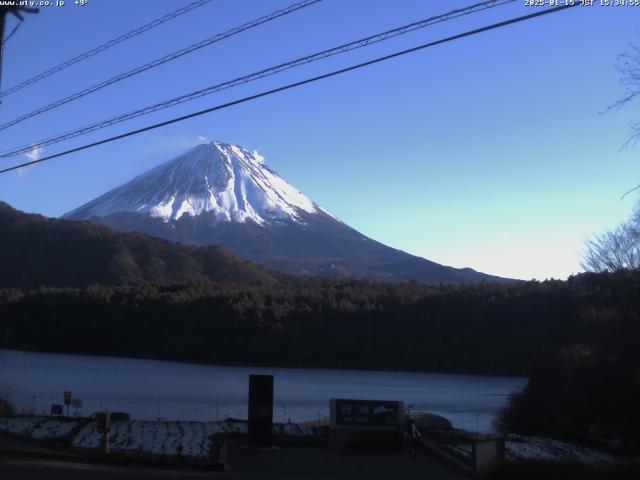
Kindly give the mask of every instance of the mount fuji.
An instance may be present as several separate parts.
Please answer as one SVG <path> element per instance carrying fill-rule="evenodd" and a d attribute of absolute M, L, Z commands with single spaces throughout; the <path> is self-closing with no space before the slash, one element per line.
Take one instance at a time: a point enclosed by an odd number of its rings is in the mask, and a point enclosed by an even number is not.
<path fill-rule="evenodd" d="M 430 283 L 462 283 L 482 280 L 505 281 L 501 278 L 481 273 L 469 268 L 459 269 L 441 265 L 384 245 L 361 234 L 322 208 L 264 164 L 262 157 L 238 146 L 214 141 L 197 146 L 185 154 L 158 166 L 86 204 L 65 214 L 64 218 L 103 224 L 122 231 L 136 231 L 187 244 L 200 245 L 219 244 L 242 256 L 272 268 L 295 274 L 352 276 L 392 281 L 413 279 Z"/>

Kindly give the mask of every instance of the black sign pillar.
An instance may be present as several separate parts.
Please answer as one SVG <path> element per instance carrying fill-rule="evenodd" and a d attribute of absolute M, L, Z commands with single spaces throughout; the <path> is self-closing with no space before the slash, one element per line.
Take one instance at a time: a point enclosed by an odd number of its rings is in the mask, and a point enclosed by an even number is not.
<path fill-rule="evenodd" d="M 273 408 L 273 387 L 274 379 L 272 375 L 249 375 L 249 398 L 248 429 L 249 441 L 254 444 L 259 445 L 270 445 L 272 438 Z"/>

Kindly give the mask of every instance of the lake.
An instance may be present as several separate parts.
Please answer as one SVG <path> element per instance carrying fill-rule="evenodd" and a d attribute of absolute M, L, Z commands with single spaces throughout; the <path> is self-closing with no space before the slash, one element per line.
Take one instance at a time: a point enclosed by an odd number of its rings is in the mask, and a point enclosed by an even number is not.
<path fill-rule="evenodd" d="M 274 421 L 309 421 L 328 416 L 330 398 L 351 398 L 381 400 L 402 400 L 411 410 L 437 413 L 450 419 L 457 428 L 483 432 L 492 432 L 492 421 L 511 393 L 523 388 L 527 380 L 523 377 L 456 374 L 265 367 L 201 365 L 152 360 L 26 352 L 0 350 L 0 395 L 13 403 L 20 414 L 47 414 L 52 403 L 63 403 L 63 392 L 67 390 L 84 403 L 80 414 L 85 415 L 104 409 L 129 412 L 134 419 L 148 420 L 155 419 L 206 421 L 221 420 L 227 417 L 247 418 L 248 374 L 274 374 Z"/>

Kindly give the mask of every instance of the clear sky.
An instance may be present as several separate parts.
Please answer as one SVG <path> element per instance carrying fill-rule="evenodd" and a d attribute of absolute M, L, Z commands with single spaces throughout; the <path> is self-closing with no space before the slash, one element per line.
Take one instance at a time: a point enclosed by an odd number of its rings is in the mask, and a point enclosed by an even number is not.
<path fill-rule="evenodd" d="M 563 278 L 578 271 L 584 239 L 627 218 L 638 197 L 620 195 L 640 182 L 638 148 L 620 151 L 630 123 L 640 115 L 636 107 L 601 115 L 622 91 L 614 64 L 629 42 L 639 43 L 640 7 L 581 7 L 429 49 L 361 70 L 12 173 L 0 175 L 0 199 L 22 210 L 56 217 L 209 138 L 240 144 L 265 156 L 268 165 L 326 209 L 366 235 L 384 243 L 440 263 L 517 278 Z M 327 0 L 167 64 L 0 132 L 0 150 L 9 149 L 345 42 L 474 3 L 474 0 Z M 1 100 L 0 119 L 2 123 L 116 74 L 287 5 L 295 0 L 217 0 Z M 64 7 L 44 7 L 39 15 L 31 15 L 6 45 L 2 84 L 5 89 L 29 77 L 190 2 L 186 0 L 91 0 L 82 8 L 67 0 Z M 37 152 L 45 155 L 121 132 L 510 17 L 534 12 L 522 2 L 444 23 L 396 39 L 216 94 Z M 7 31 L 16 23 L 10 18 Z"/>

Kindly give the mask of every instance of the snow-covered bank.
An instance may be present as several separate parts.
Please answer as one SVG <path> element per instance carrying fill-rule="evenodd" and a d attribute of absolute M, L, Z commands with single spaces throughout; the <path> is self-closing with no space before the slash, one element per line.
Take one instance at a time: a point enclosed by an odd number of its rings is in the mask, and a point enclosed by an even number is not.
<path fill-rule="evenodd" d="M 611 454 L 572 443 L 549 438 L 537 437 L 513 434 L 509 434 L 506 438 L 505 446 L 507 458 L 513 460 L 540 460 L 563 461 L 575 461 L 594 464 L 603 463 L 617 463 L 618 459 Z M 470 458 L 472 454 L 472 447 L 470 443 L 453 443 L 446 445 L 449 449 L 464 457 Z"/>
<path fill-rule="evenodd" d="M 191 457 L 206 457 L 210 454 L 213 435 L 224 431 L 246 431 L 246 425 L 223 423 L 218 424 L 211 422 L 181 422 L 171 421 L 167 422 L 145 421 L 117 421 L 112 423 L 109 437 L 111 450 L 117 452 L 142 453 L 158 455 L 179 455 Z M 99 431 L 97 422 L 91 422 L 83 427 L 74 438 L 72 442 L 73 446 L 79 448 L 97 449 L 101 447 L 103 434 Z"/>
<path fill-rule="evenodd" d="M 115 421 L 111 423 L 109 437 L 110 448 L 113 452 L 205 458 L 211 456 L 214 436 L 221 433 L 247 433 L 247 421 L 228 419 L 221 422 L 163 421 Z M 72 447 L 82 449 L 99 449 L 102 445 L 102 434 L 98 429 L 97 420 L 37 417 L 0 417 L 0 431 L 16 434 L 35 439 L 66 439 Z M 279 436 L 313 436 L 318 434 L 317 429 L 293 423 L 281 424 L 275 423 L 273 427 L 273 434 Z"/>
<path fill-rule="evenodd" d="M 0 431 L 21 435 L 36 439 L 61 439 L 67 437 L 78 424 L 78 420 L 72 419 L 55 419 L 47 417 L 0 417 Z"/>
<path fill-rule="evenodd" d="M 507 438 L 506 444 L 507 456 L 513 459 L 535 459 L 558 460 L 568 460 L 579 461 L 585 463 L 614 463 L 618 461 L 614 456 L 608 453 L 579 445 L 554 439 L 511 434 Z"/>

